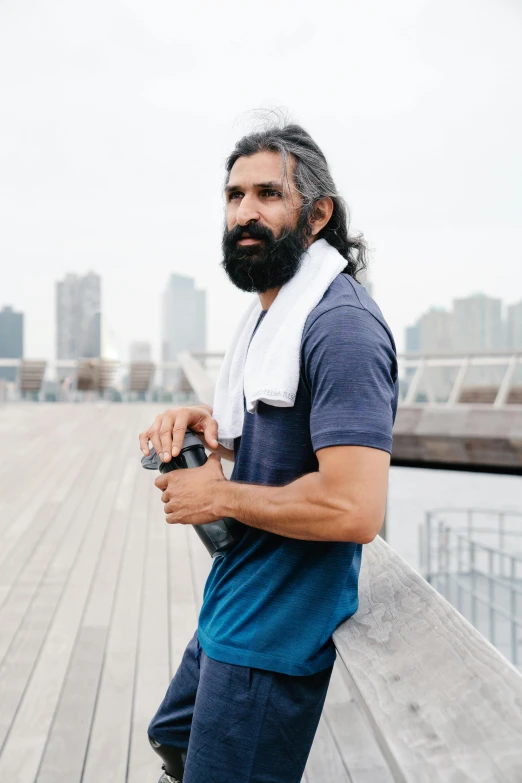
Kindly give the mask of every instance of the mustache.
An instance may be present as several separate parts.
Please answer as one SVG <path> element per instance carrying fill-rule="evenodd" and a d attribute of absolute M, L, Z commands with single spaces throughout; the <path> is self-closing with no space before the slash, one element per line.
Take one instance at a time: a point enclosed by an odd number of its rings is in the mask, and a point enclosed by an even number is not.
<path fill-rule="evenodd" d="M 270 243 L 276 242 L 273 232 L 269 228 L 257 223 L 253 223 L 253 224 L 246 226 L 237 225 L 226 234 L 226 242 L 228 246 L 235 246 L 240 238 L 249 238 L 264 241 Z"/>

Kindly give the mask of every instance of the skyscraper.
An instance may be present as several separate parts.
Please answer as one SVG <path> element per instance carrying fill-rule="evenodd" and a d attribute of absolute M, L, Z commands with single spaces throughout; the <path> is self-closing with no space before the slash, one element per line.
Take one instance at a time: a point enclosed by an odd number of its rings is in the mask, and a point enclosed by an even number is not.
<path fill-rule="evenodd" d="M 166 362 L 175 362 L 179 353 L 185 351 L 206 351 L 206 291 L 195 289 L 195 283 L 194 279 L 184 275 L 172 274 L 169 279 L 162 298 L 162 360 Z M 164 375 L 164 385 L 168 386 L 176 383 L 180 373 L 168 371 Z"/>
<path fill-rule="evenodd" d="M 504 332 L 502 318 L 502 300 L 489 297 L 481 293 L 469 297 L 454 300 L 454 336 L 453 341 L 456 351 L 463 353 L 474 352 L 493 352 L 501 350 L 504 346 Z"/>
<path fill-rule="evenodd" d="M 507 313 L 507 348 L 516 352 L 522 352 L 522 301 L 518 302 L 518 303 L 508 306 Z"/>
<path fill-rule="evenodd" d="M 406 327 L 405 334 L 405 340 L 406 352 L 409 353 L 418 352 L 421 347 L 421 341 L 419 323 Z"/>
<path fill-rule="evenodd" d="M 446 354 L 452 352 L 453 314 L 442 308 L 433 307 L 421 316 L 414 325 L 406 328 L 406 352 L 411 353 L 417 353 L 426 355 Z M 429 387 L 435 398 L 444 396 L 448 383 L 448 371 L 444 368 L 429 368 Z M 411 379 L 415 373 L 414 368 L 406 368 L 406 380 Z M 422 395 L 423 389 L 418 388 Z"/>
<path fill-rule="evenodd" d="M 0 358 L 5 359 L 18 359 L 23 358 L 24 328 L 24 317 L 23 313 L 15 312 L 11 306 L 6 306 L 0 312 Z M 17 376 L 17 369 L 14 367 L 0 367 L 0 378 L 10 381 L 15 381 Z"/>
<path fill-rule="evenodd" d="M 424 354 L 440 354 L 452 352 L 453 314 L 442 308 L 433 307 L 418 319 L 415 325 L 406 328 L 406 345 L 407 351 L 419 351 Z"/>
<path fill-rule="evenodd" d="M 56 295 L 57 341 L 57 359 L 72 359 L 98 357 L 101 353 L 101 278 L 92 271 L 82 277 L 75 274 L 67 274 L 64 280 L 57 282 Z"/>

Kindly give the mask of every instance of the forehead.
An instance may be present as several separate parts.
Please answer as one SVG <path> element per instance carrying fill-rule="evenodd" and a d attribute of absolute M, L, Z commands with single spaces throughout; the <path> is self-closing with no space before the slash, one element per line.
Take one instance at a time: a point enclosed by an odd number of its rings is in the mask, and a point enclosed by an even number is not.
<path fill-rule="evenodd" d="M 230 172 L 227 185 L 240 185 L 244 186 L 258 183 L 277 182 L 282 182 L 283 172 L 283 161 L 280 153 L 273 151 L 262 151 L 249 156 L 240 157 L 234 164 Z M 295 164 L 293 157 L 289 156 L 287 160 L 287 172 L 289 183 L 293 184 L 293 180 L 292 175 Z"/>

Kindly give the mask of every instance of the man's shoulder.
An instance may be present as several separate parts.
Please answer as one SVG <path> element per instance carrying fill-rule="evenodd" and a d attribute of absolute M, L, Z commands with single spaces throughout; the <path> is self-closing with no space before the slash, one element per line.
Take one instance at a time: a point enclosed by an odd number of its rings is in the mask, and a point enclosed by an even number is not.
<path fill-rule="evenodd" d="M 311 332 L 329 331 L 334 328 L 337 320 L 342 318 L 348 307 L 358 324 L 367 324 L 370 329 L 376 329 L 379 333 L 383 329 L 394 342 L 391 332 L 380 309 L 363 286 L 347 274 L 341 273 L 333 281 L 318 304 L 311 311 L 305 323 L 303 334 L 303 338 Z"/>

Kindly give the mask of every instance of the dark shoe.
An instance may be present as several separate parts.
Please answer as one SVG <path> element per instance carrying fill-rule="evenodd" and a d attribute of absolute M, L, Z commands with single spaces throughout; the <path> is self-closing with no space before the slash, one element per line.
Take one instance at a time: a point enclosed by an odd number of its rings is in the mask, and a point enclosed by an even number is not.
<path fill-rule="evenodd" d="M 163 762 L 162 768 L 165 772 L 158 783 L 182 783 L 183 777 L 183 773 L 187 754 L 186 750 L 174 746 L 162 745 L 151 737 L 149 735 L 149 741 L 152 748 L 160 757 Z"/>

